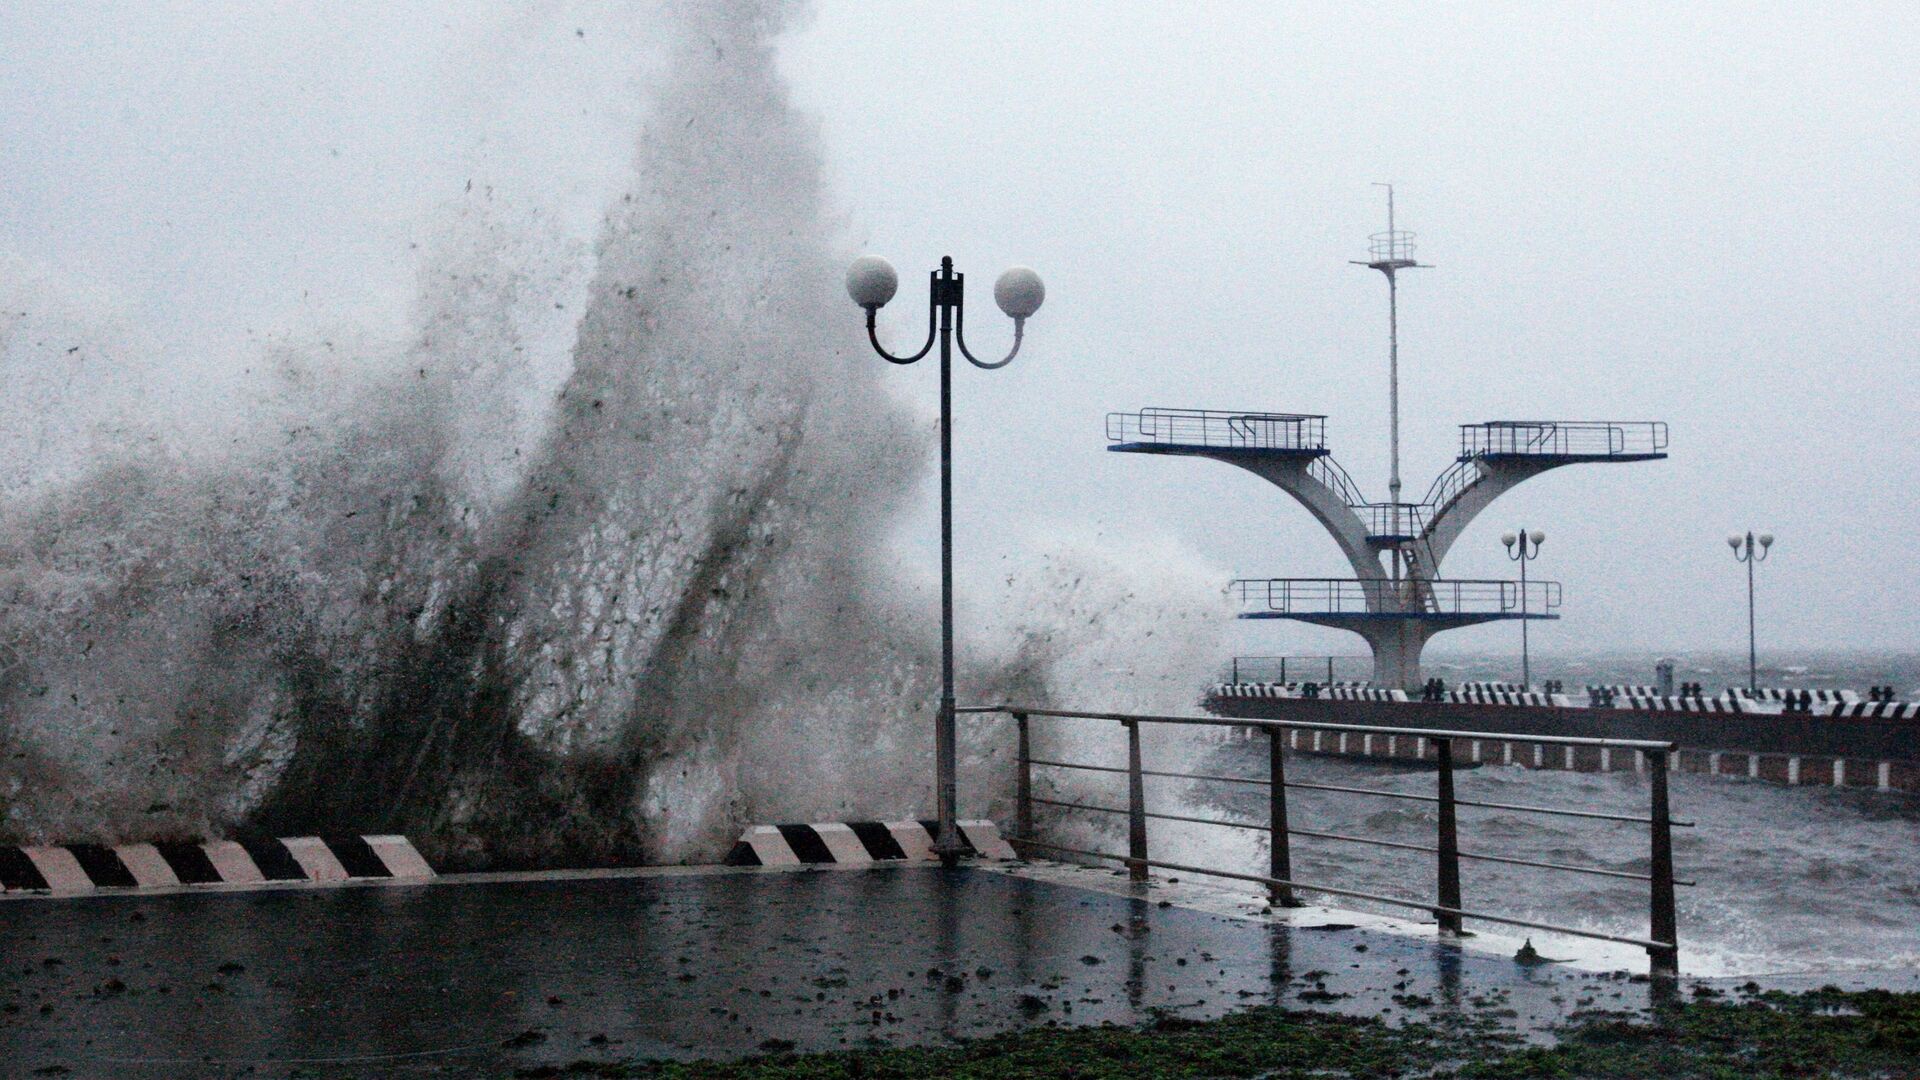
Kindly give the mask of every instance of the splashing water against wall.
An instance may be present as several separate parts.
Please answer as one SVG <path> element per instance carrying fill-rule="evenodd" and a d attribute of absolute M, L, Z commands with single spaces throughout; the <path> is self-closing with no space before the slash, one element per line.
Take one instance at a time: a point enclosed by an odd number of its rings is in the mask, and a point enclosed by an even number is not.
<path fill-rule="evenodd" d="M 399 349 L 346 334 L 276 341 L 265 359 L 273 377 L 241 436 L 217 453 L 80 417 L 65 431 L 34 428 L 34 482 L 11 488 L 0 530 L 0 836 L 121 841 L 258 831 L 407 831 L 446 866 L 711 858 L 746 821 L 907 815 L 926 805 L 936 675 L 926 596 L 889 577 L 883 548 L 897 512 L 917 495 L 932 432 L 892 397 L 850 330 L 810 129 L 795 117 L 773 63 L 781 9 L 691 4 L 681 13 L 639 145 L 635 182 L 605 219 L 565 373 L 550 378 L 527 364 L 530 298 L 564 283 L 563 240 L 471 208 L 455 218 L 421 286 L 414 339 Z M 1123 568 L 1072 546 L 999 583 L 1006 598 L 970 641 L 963 693 L 1048 699 L 1126 682 L 1134 706 L 1185 707 L 1221 624 L 1213 573 L 1167 574 L 1168 556 Z M 969 806 L 988 812 L 1005 793 L 1007 740 L 983 727 L 966 744 Z M 12 392 L 39 362 L 15 332 L 1 374 Z"/>

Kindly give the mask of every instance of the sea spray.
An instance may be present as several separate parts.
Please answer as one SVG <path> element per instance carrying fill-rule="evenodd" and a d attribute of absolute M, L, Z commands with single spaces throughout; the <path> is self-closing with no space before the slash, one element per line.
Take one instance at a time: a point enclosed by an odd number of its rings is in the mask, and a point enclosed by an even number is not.
<path fill-rule="evenodd" d="M 162 434 L 128 405 L 156 393 L 156 374 L 146 361 L 142 342 L 108 298 L 47 268 L 0 251 L 0 388 L 0 463 L 0 499 L 17 500 L 79 478 L 101 455 L 158 445 Z"/>
<path fill-rule="evenodd" d="M 980 689 L 980 700 L 1063 710 L 1159 715 L 1193 713 L 1203 676 L 1217 665 L 1232 613 L 1221 570 L 1167 539 L 1129 537 L 1124 544 L 1090 530 L 1057 530 L 1037 538 L 1022 563 L 994 583 L 999 609 L 987 621 L 993 638 L 976 643 L 996 674 Z M 1039 758 L 1121 769 L 1127 765 L 1127 734 L 1119 722 L 1036 717 L 1030 721 L 1033 752 Z M 1193 772 L 1218 740 L 1218 729 L 1151 724 L 1140 725 L 1144 768 L 1164 772 Z M 1034 794 L 1062 801 L 1124 809 L 1128 795 L 1123 774 L 1041 767 L 1034 774 Z M 1125 818 L 1040 808 L 1036 819 L 1054 843 L 1110 852 L 1124 850 Z M 961 772 L 1004 784 L 1005 765 L 990 758 L 1011 753 L 1013 735 L 1003 725 L 981 729 L 980 759 Z M 1156 858 L 1188 856 L 1219 837 L 1199 838 L 1179 822 L 1154 821 Z M 1146 779 L 1148 809 L 1180 814 L 1196 795 L 1186 781 L 1159 777 Z M 1004 807 L 1004 791 L 976 790 L 973 805 Z M 1239 850 L 1215 846 L 1213 854 L 1233 857 Z"/>
<path fill-rule="evenodd" d="M 931 583 L 889 573 L 888 547 L 899 512 L 919 495 L 933 430 L 883 390 L 886 373 L 851 334 L 810 126 L 795 116 L 772 63 L 784 6 L 675 7 L 631 186 L 608 212 L 585 290 L 566 285 L 572 258 L 532 215 L 469 192 L 423 265 L 412 340 L 393 344 L 340 329 L 280 335 L 262 351 L 263 390 L 219 445 L 173 447 L 74 434 L 63 443 L 82 464 L 6 504 L 0 526 L 0 833 L 10 839 L 131 841 L 254 832 L 407 831 L 444 867 L 713 858 L 746 822 L 925 813 L 937 677 Z M 1132 564 L 1067 549 L 1006 581 L 968 573 L 965 593 L 1017 597 L 968 631 L 960 683 L 969 696 L 1087 704 L 1181 707 L 1195 696 L 1185 680 L 1221 614 L 1215 569 L 1168 574 L 1164 558 Z M 1009 776 L 1006 731 L 986 721 L 965 731 L 969 809 L 1004 812 Z M 554 333 L 545 295 L 585 292 L 565 371 L 529 366 L 529 335 Z"/>

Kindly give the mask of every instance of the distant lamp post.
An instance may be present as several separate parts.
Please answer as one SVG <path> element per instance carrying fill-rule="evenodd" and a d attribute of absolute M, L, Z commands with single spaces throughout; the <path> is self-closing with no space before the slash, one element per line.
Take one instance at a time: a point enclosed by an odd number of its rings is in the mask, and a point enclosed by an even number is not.
<path fill-rule="evenodd" d="M 1757 658 L 1755 612 L 1755 582 L 1754 565 L 1767 559 L 1774 536 L 1768 533 L 1755 534 L 1749 530 L 1744 535 L 1734 534 L 1727 536 L 1727 542 L 1737 561 L 1746 563 L 1749 609 L 1749 693 L 1757 693 Z"/>
<path fill-rule="evenodd" d="M 895 364 L 912 364 L 929 354 L 937 338 L 940 349 L 940 478 L 942 562 L 942 672 L 941 695 L 936 722 L 936 789 L 938 826 L 934 849 L 944 863 L 951 866 L 966 849 L 956 826 L 956 733 L 955 728 L 953 578 L 952 569 L 951 356 L 954 343 L 969 362 L 985 370 L 1003 367 L 1019 353 L 1025 321 L 1042 306 L 1046 290 L 1040 276 L 1030 268 L 1016 267 L 1004 271 L 994 286 L 994 299 L 1002 311 L 1014 320 L 1014 342 L 1006 357 L 993 363 L 980 360 L 969 351 L 964 340 L 963 275 L 954 272 L 951 257 L 942 258 L 940 269 L 930 274 L 929 333 L 923 348 L 909 356 L 892 355 L 878 342 L 876 312 L 893 298 L 898 289 L 898 275 L 888 260 L 869 254 L 854 261 L 845 278 L 849 295 L 865 312 L 870 343 L 880 356 Z"/>
<path fill-rule="evenodd" d="M 1527 564 L 1537 558 L 1545 539 L 1545 532 L 1538 530 L 1531 531 L 1521 530 L 1516 533 L 1505 533 L 1501 539 L 1507 550 L 1509 559 L 1520 564 L 1520 599 L 1523 652 L 1523 689 L 1531 690 L 1527 574 Z"/>

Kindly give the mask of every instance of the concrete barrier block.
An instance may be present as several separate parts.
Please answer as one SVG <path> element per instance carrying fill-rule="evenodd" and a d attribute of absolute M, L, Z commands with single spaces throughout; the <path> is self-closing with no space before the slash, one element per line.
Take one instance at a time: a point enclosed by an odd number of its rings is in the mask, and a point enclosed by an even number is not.
<path fill-rule="evenodd" d="M 406 837 L 397 835 L 365 836 L 367 844 L 386 866 L 394 878 L 424 879 L 436 876 L 434 871 Z"/>
<path fill-rule="evenodd" d="M 56 893 L 91 892 L 96 887 L 74 855 L 64 847 L 50 846 L 28 846 L 21 849 L 32 862 L 51 891 Z"/>
<path fill-rule="evenodd" d="M 875 860 L 849 825 L 839 822 L 814 824 L 812 828 L 831 855 L 834 863 L 846 865 L 870 863 Z"/>
<path fill-rule="evenodd" d="M 320 882 L 345 881 L 350 875 L 324 842 L 318 837 L 285 838 L 281 842 L 300 867 L 309 881 Z"/>
<path fill-rule="evenodd" d="M 266 879 L 250 856 L 240 844 L 232 841 L 212 841 L 201 845 L 223 884 L 250 884 L 262 882 Z"/>
<path fill-rule="evenodd" d="M 798 865 L 801 861 L 775 826 L 756 826 L 747 830 L 740 842 L 748 847 L 757 858 L 757 865 L 771 866 Z"/>
<path fill-rule="evenodd" d="M 114 849 L 123 864 L 132 875 L 138 887 L 146 888 L 176 886 L 181 883 L 179 877 L 154 845 L 143 843 L 119 846 Z"/>
<path fill-rule="evenodd" d="M 978 853 L 984 857 L 1001 860 L 1013 860 L 1018 857 L 1011 846 L 1003 839 L 994 823 L 986 820 L 964 820 L 956 822 Z"/>

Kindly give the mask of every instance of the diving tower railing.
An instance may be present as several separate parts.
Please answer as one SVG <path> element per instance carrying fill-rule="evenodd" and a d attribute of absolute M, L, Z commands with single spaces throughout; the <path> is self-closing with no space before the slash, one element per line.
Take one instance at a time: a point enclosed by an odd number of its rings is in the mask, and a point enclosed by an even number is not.
<path fill-rule="evenodd" d="M 1112 443 L 1141 447 L 1278 450 L 1317 454 L 1325 454 L 1324 415 L 1275 413 L 1147 407 L 1136 413 L 1108 413 L 1106 434 Z"/>
<path fill-rule="evenodd" d="M 1555 618 L 1563 597 L 1560 582 L 1529 580 L 1523 589 L 1518 581 L 1490 579 L 1371 580 L 1324 578 L 1235 579 L 1228 589 L 1242 604 L 1242 618 L 1343 615 L 1400 618 L 1411 616 L 1468 616 L 1482 618 Z"/>
<path fill-rule="evenodd" d="M 1135 413 L 1117 412 L 1107 414 L 1107 437 L 1115 450 L 1203 453 L 1209 450 L 1277 451 L 1311 458 L 1306 472 L 1362 518 L 1369 543 L 1391 545 L 1422 539 L 1453 500 L 1486 477 L 1480 463 L 1516 462 L 1548 467 L 1572 462 L 1649 460 L 1666 456 L 1668 425 L 1660 421 L 1491 421 L 1460 426 L 1460 453 L 1454 464 L 1436 478 L 1421 502 L 1376 502 L 1368 500 L 1351 477 L 1326 449 L 1324 415 L 1151 407 Z"/>
<path fill-rule="evenodd" d="M 1307 467 L 1307 474 L 1334 492 L 1337 497 L 1348 506 L 1355 509 L 1373 505 L 1367 501 L 1350 475 L 1329 453 L 1313 460 Z"/>
<path fill-rule="evenodd" d="M 1107 416 L 1110 451 L 1213 458 L 1251 472 L 1285 491 L 1325 528 L 1355 572 L 1352 579 L 1272 579 L 1272 583 L 1240 584 L 1244 618 L 1288 618 L 1352 631 L 1367 639 L 1375 657 L 1375 683 L 1409 689 L 1419 686 L 1419 655 L 1427 639 L 1446 630 L 1498 619 L 1555 618 L 1561 595 L 1557 582 L 1532 583 L 1524 595 L 1513 582 L 1454 582 L 1437 576 L 1443 559 L 1471 522 L 1505 492 L 1546 471 L 1573 464 L 1659 460 L 1667 456 L 1668 426 L 1660 421 L 1568 420 L 1507 420 L 1461 425 L 1461 451 L 1418 502 L 1372 502 L 1327 450 L 1323 415 L 1154 408 Z"/>
<path fill-rule="evenodd" d="M 1663 456 L 1668 444 L 1667 424 L 1659 421 L 1531 421 L 1507 420 L 1461 426 L 1460 462 L 1482 457 L 1562 457 L 1583 459 L 1640 459 Z"/>
<path fill-rule="evenodd" d="M 1220 680 L 1230 683 L 1256 682 L 1285 684 L 1291 681 L 1316 681 L 1325 686 L 1337 685 L 1343 681 L 1352 685 L 1368 685 L 1370 680 L 1373 657 L 1368 654 L 1290 655 L 1234 656 L 1220 671 Z"/>

